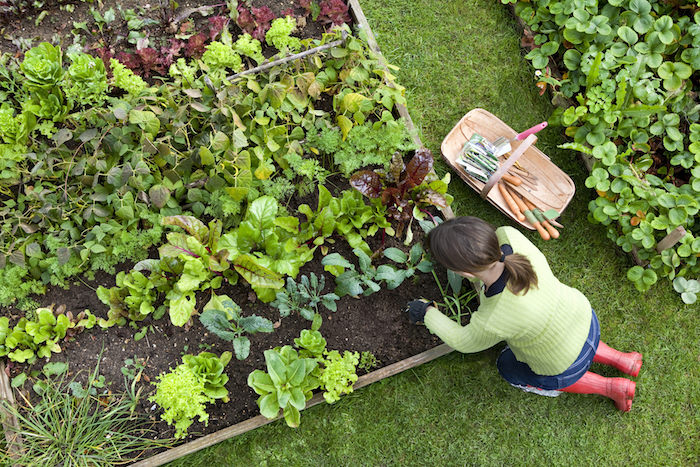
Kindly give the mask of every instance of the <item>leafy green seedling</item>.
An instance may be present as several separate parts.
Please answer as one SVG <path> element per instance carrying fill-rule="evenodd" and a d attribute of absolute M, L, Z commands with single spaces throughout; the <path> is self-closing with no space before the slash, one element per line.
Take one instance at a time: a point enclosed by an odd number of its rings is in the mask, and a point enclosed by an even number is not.
<path fill-rule="evenodd" d="M 226 295 L 213 295 L 211 300 L 206 305 L 203 312 L 200 316 L 200 321 L 208 330 L 224 340 L 232 342 L 237 360 L 244 360 L 249 356 L 250 348 L 250 341 L 243 333 L 273 332 L 274 328 L 273 323 L 268 319 L 255 315 L 245 317 L 241 315 L 241 308 Z"/>
<path fill-rule="evenodd" d="M 292 312 L 297 312 L 304 318 L 308 320 L 313 320 L 318 313 L 318 309 L 319 303 L 333 312 L 337 310 L 336 302 L 340 297 L 334 293 L 322 294 L 325 284 L 325 277 L 321 274 L 320 279 L 312 272 L 310 276 L 302 275 L 298 284 L 290 277 L 287 278 L 287 284 L 286 288 L 276 294 L 276 300 L 270 304 L 279 310 L 282 317 L 287 317 Z"/>
<path fill-rule="evenodd" d="M 294 428 L 299 426 L 300 420 L 300 412 L 312 396 L 312 391 L 320 386 L 317 378 L 311 375 L 318 366 L 318 362 L 312 358 L 300 358 L 298 352 L 288 345 L 283 347 L 268 350 L 264 352 L 268 371 L 254 370 L 248 377 L 248 384 L 260 396 L 257 401 L 261 414 L 268 419 L 274 419 L 282 409 L 287 425 Z"/>
<path fill-rule="evenodd" d="M 355 297 L 362 295 L 367 296 L 380 290 L 380 285 L 375 280 L 377 274 L 377 270 L 371 263 L 371 259 L 366 253 L 356 247 L 352 252 L 358 255 L 360 271 L 356 270 L 355 265 L 351 263 L 337 253 L 333 253 L 326 256 L 322 259 L 322 263 L 327 270 L 337 275 L 335 293 L 341 297 L 347 295 Z"/>
<path fill-rule="evenodd" d="M 432 263 L 424 258 L 424 251 L 421 243 L 415 243 L 407 254 L 397 248 L 392 247 L 384 250 L 384 256 L 398 263 L 406 266 L 406 269 L 399 269 L 391 265 L 378 265 L 376 279 L 380 280 L 384 280 L 389 290 L 395 289 L 402 284 L 404 280 L 414 276 L 417 270 L 424 273 L 432 272 L 433 268 Z"/>

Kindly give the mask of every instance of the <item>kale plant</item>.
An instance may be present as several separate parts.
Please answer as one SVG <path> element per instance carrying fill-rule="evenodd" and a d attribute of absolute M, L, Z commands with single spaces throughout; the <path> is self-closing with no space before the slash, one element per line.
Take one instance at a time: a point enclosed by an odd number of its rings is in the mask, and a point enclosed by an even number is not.
<path fill-rule="evenodd" d="M 282 317 L 286 317 L 292 312 L 297 312 L 304 318 L 312 321 L 318 312 L 318 306 L 321 304 L 331 311 L 337 311 L 337 306 L 335 302 L 340 298 L 335 293 L 322 294 L 325 284 L 325 278 L 322 274 L 320 279 L 312 272 L 310 276 L 302 275 L 299 283 L 296 283 L 293 278 L 288 276 L 286 290 L 279 291 L 276 295 L 276 300 L 271 303 L 272 306 L 278 309 Z"/>

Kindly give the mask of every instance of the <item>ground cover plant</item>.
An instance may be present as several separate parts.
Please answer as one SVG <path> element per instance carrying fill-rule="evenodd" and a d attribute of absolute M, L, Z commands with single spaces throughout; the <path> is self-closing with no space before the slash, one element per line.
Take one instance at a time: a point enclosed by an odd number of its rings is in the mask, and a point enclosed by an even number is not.
<path fill-rule="evenodd" d="M 660 277 L 696 279 L 700 271 L 697 261 L 700 250 L 696 220 L 700 204 L 700 158 L 698 154 L 699 108 L 697 97 L 698 15 L 696 5 L 642 0 L 626 2 L 515 2 L 514 10 L 530 27 L 525 41 L 531 50 L 527 55 L 541 77 L 541 86 L 551 86 L 556 94 L 570 100 L 570 106 L 553 114 L 550 121 L 563 125 L 572 141 L 563 146 L 592 155 L 595 163 L 585 185 L 600 195 L 589 206 L 591 221 L 608 226 L 608 237 L 626 252 L 634 251 L 647 267 L 635 265 L 626 274 L 640 291 L 647 291 Z M 679 226 L 685 233 L 676 245 L 657 251 L 658 242 Z"/>
<path fill-rule="evenodd" d="M 135 16 L 124 10 L 130 37 L 137 39 L 119 53 L 115 38 L 107 26 L 117 21 L 108 8 L 90 13 L 103 40 L 115 39 L 108 50 L 86 48 L 77 32 L 75 42 L 14 43 L 23 53 L 3 56 L 1 135 L 7 171 L 3 184 L 3 316 L 0 321 L 0 353 L 7 359 L 14 385 L 28 401 L 41 396 L 42 374 L 35 369 L 47 360 L 67 362 L 78 371 L 98 363 L 103 373 L 98 384 L 112 391 L 139 389 L 150 396 L 129 402 L 132 411 L 147 415 L 156 424 L 156 440 L 182 439 L 209 433 L 259 414 L 273 416 L 281 409 L 290 425 L 299 426 L 299 410 L 312 389 L 323 390 L 329 404 L 352 392 L 358 369 L 365 372 L 437 345 L 425 329 L 411 328 L 396 305 L 405 290 L 424 290 L 426 295 L 439 288 L 431 272 L 436 272 L 419 242 L 450 203 L 446 178 L 437 178 L 430 150 L 416 148 L 394 105 L 404 103 L 403 89 L 349 24 L 309 37 L 292 35 L 299 20 L 329 25 L 344 19 L 342 2 L 300 2 L 297 14 L 271 18 L 265 31 L 246 32 L 245 14 L 266 15 L 265 9 L 245 2 L 189 9 L 214 21 L 194 23 L 207 30 L 199 54 L 174 52 L 170 63 L 148 50 L 147 39 L 156 28 L 143 9 Z M 281 386 L 298 380 L 275 379 L 278 348 L 288 367 L 309 363 L 307 376 L 318 382 L 287 392 Z M 359 169 L 390 181 L 386 198 L 358 191 L 347 179 Z M 360 305 L 356 287 L 347 285 L 345 269 L 369 271 L 376 303 Z M 263 72 L 234 76 L 263 62 L 328 43 L 324 52 L 270 67 Z M 304 329 L 323 332 L 329 348 L 293 359 L 295 347 L 309 346 Z M 123 386 L 121 375 L 134 374 L 129 365 L 140 365 L 134 384 Z M 278 382 L 274 400 L 265 391 Z M 267 365 L 269 377 L 254 373 Z M 335 263 L 322 263 L 321 257 L 333 256 Z"/>

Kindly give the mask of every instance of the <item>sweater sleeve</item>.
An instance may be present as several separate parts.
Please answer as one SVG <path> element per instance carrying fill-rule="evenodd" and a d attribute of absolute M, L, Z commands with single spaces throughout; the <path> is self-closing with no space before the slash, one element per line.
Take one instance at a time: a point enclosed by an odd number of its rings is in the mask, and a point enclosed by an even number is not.
<path fill-rule="evenodd" d="M 427 328 L 449 346 L 457 351 L 465 353 L 475 353 L 489 348 L 502 341 L 502 337 L 494 333 L 486 331 L 478 312 L 472 315 L 470 322 L 467 326 L 462 326 L 446 316 L 434 307 L 429 307 L 424 318 L 424 322 Z"/>

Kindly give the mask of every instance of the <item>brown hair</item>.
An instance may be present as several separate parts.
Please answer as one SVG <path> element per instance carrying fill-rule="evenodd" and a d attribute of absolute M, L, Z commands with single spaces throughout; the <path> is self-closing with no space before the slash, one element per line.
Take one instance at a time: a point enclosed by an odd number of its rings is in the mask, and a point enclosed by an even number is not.
<path fill-rule="evenodd" d="M 494 263 L 500 261 L 502 253 L 495 229 L 492 225 L 476 217 L 463 216 L 450 219 L 437 226 L 428 234 L 427 245 L 433 257 L 446 268 L 458 272 L 477 273 L 485 270 Z M 509 274 L 508 287 L 512 293 L 517 294 L 521 292 L 527 293 L 532 286 L 537 287 L 537 276 L 529 260 L 523 255 L 515 253 L 505 256 L 504 263 L 505 267 Z"/>

